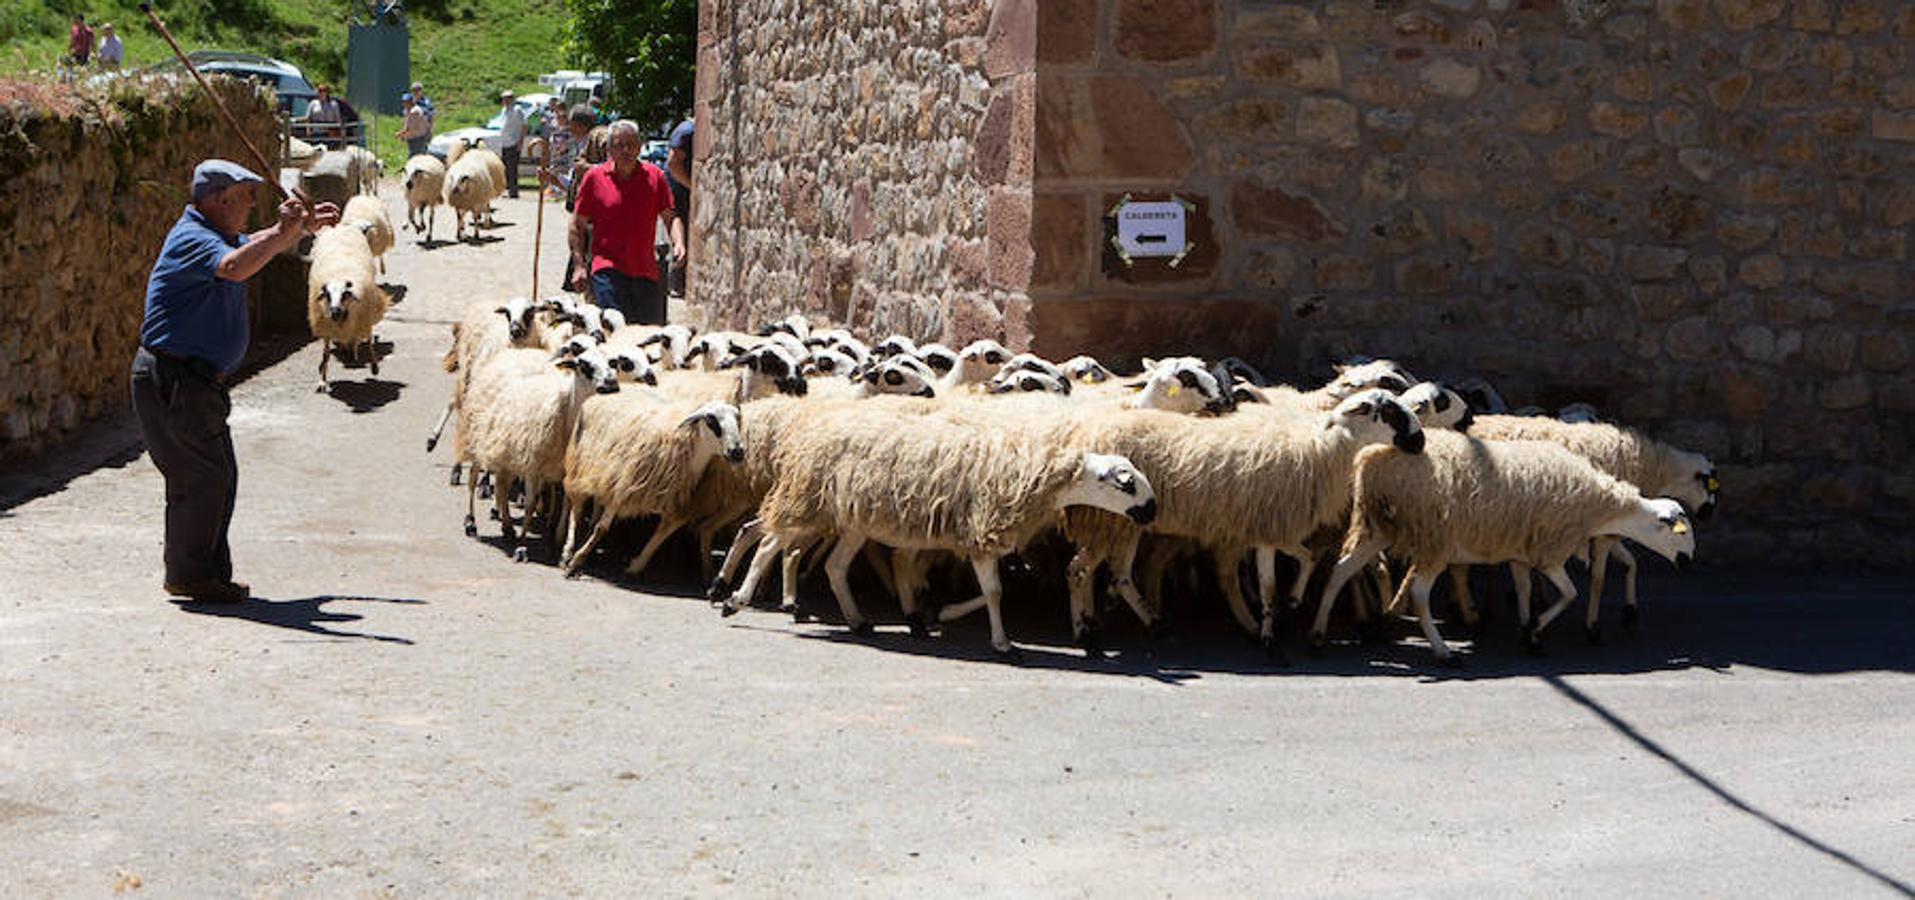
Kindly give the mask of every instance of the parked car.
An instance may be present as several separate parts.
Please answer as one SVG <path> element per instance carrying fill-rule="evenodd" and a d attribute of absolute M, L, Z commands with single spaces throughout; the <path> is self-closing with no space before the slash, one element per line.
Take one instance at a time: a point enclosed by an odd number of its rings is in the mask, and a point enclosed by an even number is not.
<path fill-rule="evenodd" d="M 317 96 L 316 90 L 297 66 L 283 61 L 251 53 L 217 50 L 196 50 L 186 54 L 195 67 L 204 74 L 222 74 L 246 79 L 275 89 L 281 114 L 294 116 L 304 115 L 308 103 Z M 142 73 L 184 72 L 184 68 L 175 57 L 142 69 Z"/>
<path fill-rule="evenodd" d="M 504 113 L 502 108 L 483 126 L 474 126 L 435 134 L 428 144 L 428 152 L 441 159 L 446 158 L 453 143 L 457 141 L 481 141 L 496 153 L 502 153 L 505 143 L 501 133 Z M 528 135 L 532 131 L 537 121 L 535 117 L 542 115 L 552 95 L 544 93 L 535 93 L 515 98 L 515 103 L 527 116 Z M 530 158 L 522 158 L 520 162 L 520 175 L 529 175 L 536 171 L 536 161 Z"/>

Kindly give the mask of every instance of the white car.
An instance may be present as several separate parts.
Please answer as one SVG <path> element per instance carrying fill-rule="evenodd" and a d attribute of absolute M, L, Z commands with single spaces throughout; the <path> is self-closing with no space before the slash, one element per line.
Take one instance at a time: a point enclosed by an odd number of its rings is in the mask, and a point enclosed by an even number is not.
<path fill-rule="evenodd" d="M 445 160 L 454 141 L 471 140 L 484 142 L 493 152 L 502 154 L 505 143 L 501 135 L 504 114 L 502 109 L 486 125 L 463 128 L 436 134 L 429 140 L 428 153 Z M 528 134 L 535 130 L 538 116 L 542 114 L 553 95 L 541 93 L 535 93 L 514 99 L 516 104 L 526 115 Z M 522 156 L 519 167 L 521 176 L 536 172 L 536 160 Z"/>

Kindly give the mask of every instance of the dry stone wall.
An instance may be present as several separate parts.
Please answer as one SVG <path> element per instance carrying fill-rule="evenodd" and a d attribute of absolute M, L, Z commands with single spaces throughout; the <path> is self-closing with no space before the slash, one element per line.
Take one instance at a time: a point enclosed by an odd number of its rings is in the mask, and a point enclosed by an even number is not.
<path fill-rule="evenodd" d="M 0 460 L 36 453 L 81 423 L 123 407 L 127 403 L 126 371 L 137 344 L 146 279 L 167 231 L 185 204 L 192 167 L 210 155 L 242 160 L 246 151 L 218 119 L 210 99 L 188 80 L 148 79 L 93 93 L 37 82 L 0 82 L 0 242 Z M 271 98 L 239 82 L 217 78 L 216 86 L 257 145 L 270 148 L 276 129 Z"/>
<path fill-rule="evenodd" d="M 796 311 L 876 330 L 960 342 L 987 336 L 1027 343 L 1031 132 L 1034 22 L 1028 5 L 969 0 L 709 0 L 701 5 L 691 300 L 714 322 L 738 328 Z"/>

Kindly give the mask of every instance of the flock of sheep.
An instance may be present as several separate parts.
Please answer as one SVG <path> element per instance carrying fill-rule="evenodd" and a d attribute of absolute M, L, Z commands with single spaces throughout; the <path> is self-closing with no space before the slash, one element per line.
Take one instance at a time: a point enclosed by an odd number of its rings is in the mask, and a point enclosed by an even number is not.
<path fill-rule="evenodd" d="M 1332 382 L 1309 391 L 1270 383 L 1241 360 L 1145 359 L 1143 372 L 1121 377 L 1087 356 L 1057 364 L 983 340 L 958 350 L 894 336 L 873 344 L 794 316 L 751 334 L 626 325 L 617 313 L 567 299 L 474 305 L 455 327 L 445 366 L 456 377 L 452 400 L 427 442 L 430 452 L 455 414 L 453 484 L 467 471 L 466 533 L 478 534 L 477 496 L 489 484 L 496 518 L 507 542 L 541 530 L 567 576 L 578 572 L 617 521 L 655 517 L 657 525 L 625 570 L 641 574 L 670 535 L 691 528 L 710 576 L 716 536 L 737 529 L 710 591 L 728 617 L 752 603 L 777 564 L 781 609 L 798 615 L 807 562 L 821 565 L 845 625 L 862 634 L 873 628 L 850 588 L 849 568 L 862 559 L 897 601 L 914 636 L 984 608 L 995 652 L 1014 654 L 1001 617 L 1000 561 L 1055 533 L 1073 548 L 1063 572 L 1075 641 L 1098 653 L 1096 583 L 1106 569 L 1109 590 L 1153 630 L 1163 622 L 1163 575 L 1182 557 L 1206 558 L 1236 621 L 1277 659 L 1283 608 L 1303 604 L 1319 568 L 1327 568 L 1310 634 L 1313 648 L 1323 647 L 1331 609 L 1353 585 L 1358 618 L 1376 621 L 1408 599 L 1438 660 L 1456 661 L 1430 617 L 1431 586 L 1447 571 L 1464 620 L 1478 621 L 1467 589 L 1469 565 L 1508 564 L 1529 646 L 1578 595 L 1565 566 L 1572 557 L 1590 561 L 1587 630 L 1593 641 L 1608 558 L 1626 565 L 1625 622 L 1634 624 L 1636 564 L 1623 539 L 1679 563 L 1694 555 L 1693 522 L 1712 512 L 1718 487 L 1710 461 L 1613 424 L 1508 414 L 1487 383 L 1424 383 L 1387 359 L 1344 366 Z M 971 571 L 976 596 L 938 608 L 922 602 L 931 577 L 947 564 Z M 1528 605 L 1533 570 L 1558 590 L 1555 602 L 1533 617 Z M 1278 555 L 1293 561 L 1280 592 Z"/>

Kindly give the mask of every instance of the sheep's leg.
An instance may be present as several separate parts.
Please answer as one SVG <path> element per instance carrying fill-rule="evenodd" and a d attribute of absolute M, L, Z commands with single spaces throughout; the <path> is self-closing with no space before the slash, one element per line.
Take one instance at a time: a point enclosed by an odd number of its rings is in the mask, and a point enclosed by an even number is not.
<path fill-rule="evenodd" d="M 508 487 L 495 489 L 493 496 L 497 517 L 501 524 L 503 538 L 509 540 L 514 539 L 516 535 L 510 512 L 510 491 Z"/>
<path fill-rule="evenodd" d="M 1217 548 L 1212 551 L 1215 576 L 1233 615 L 1242 629 L 1253 637 L 1260 636 L 1261 630 L 1258 618 L 1252 614 L 1243 594 L 1239 566 L 1243 553 L 1241 548 L 1233 546 L 1225 548 Z"/>
<path fill-rule="evenodd" d="M 328 373 L 332 344 L 331 339 L 322 339 L 322 353 L 319 366 L 319 381 L 315 392 L 324 393 L 329 390 Z"/>
<path fill-rule="evenodd" d="M 467 479 L 468 495 L 468 510 L 464 520 L 463 527 L 467 537 L 477 537 L 476 514 L 476 501 L 477 487 L 480 480 L 475 473 L 473 477 Z"/>
<path fill-rule="evenodd" d="M 1275 565 L 1276 547 L 1267 545 L 1261 545 L 1254 548 L 1253 555 L 1257 578 L 1258 599 L 1261 608 L 1265 610 L 1267 617 L 1275 596 Z"/>
<path fill-rule="evenodd" d="M 1178 549 L 1175 543 L 1166 539 L 1155 540 L 1145 555 L 1141 576 L 1143 595 L 1150 606 L 1161 614 L 1165 608 L 1163 600 L 1163 581 L 1165 572 Z"/>
<path fill-rule="evenodd" d="M 722 617 L 734 614 L 747 605 L 755 594 L 761 581 L 773 561 L 780 556 L 780 541 L 776 535 L 766 535 L 758 543 L 745 577 L 738 589 L 729 595 L 721 613 Z"/>
<path fill-rule="evenodd" d="M 1452 564 L 1447 570 L 1453 596 L 1460 615 L 1473 634 L 1480 634 L 1481 619 L 1477 615 L 1469 583 L 1469 566 L 1464 564 Z"/>
<path fill-rule="evenodd" d="M 785 548 L 781 556 L 781 594 L 780 611 L 790 614 L 796 620 L 802 620 L 801 606 L 798 597 L 798 587 L 803 575 L 800 570 L 804 555 L 810 546 L 810 542 L 799 542 Z"/>
<path fill-rule="evenodd" d="M 855 531 L 845 531 L 840 534 L 836 545 L 825 562 L 826 574 L 833 592 L 838 602 L 848 628 L 855 634 L 862 636 L 871 634 L 873 630 L 871 623 L 862 615 L 849 588 L 847 576 L 848 568 L 852 560 L 866 542 L 865 536 Z"/>
<path fill-rule="evenodd" d="M 872 542 L 867 541 L 860 551 L 862 557 L 873 570 L 888 593 L 895 597 L 899 596 L 899 587 L 892 573 L 890 563 L 883 558 L 880 546 Z"/>
<path fill-rule="evenodd" d="M 980 589 L 979 601 L 986 607 L 991 629 L 991 643 L 994 651 L 1004 658 L 1015 659 L 1018 653 L 1007 637 L 1003 624 L 1001 606 L 1001 587 L 998 571 L 998 559 L 994 557 L 973 557 L 971 561 Z"/>
<path fill-rule="evenodd" d="M 1598 537 L 1592 541 L 1589 576 L 1589 594 L 1585 622 L 1585 636 L 1590 645 L 1599 645 L 1601 641 L 1599 610 L 1606 579 L 1606 568 L 1615 542 L 1614 538 Z"/>
<path fill-rule="evenodd" d="M 1430 607 L 1430 593 L 1440 569 L 1413 565 L 1405 580 L 1411 591 L 1419 624 L 1437 659 L 1446 665 L 1456 665 L 1461 662 L 1448 647 L 1434 623 Z"/>
<path fill-rule="evenodd" d="M 1326 583 L 1311 630 L 1311 644 L 1314 650 L 1320 651 L 1327 642 L 1327 628 L 1330 616 L 1340 593 L 1349 580 L 1361 571 L 1388 546 L 1384 541 L 1374 539 L 1359 546 L 1339 559 Z"/>
<path fill-rule="evenodd" d="M 375 377 L 379 374 L 379 357 L 377 351 L 377 342 L 376 335 L 371 335 L 364 341 L 365 353 L 369 374 Z M 383 262 L 382 264 L 382 275 L 383 273 Z"/>
<path fill-rule="evenodd" d="M 1100 655 L 1096 634 L 1096 620 L 1093 614 L 1095 577 L 1098 566 L 1104 562 L 1106 555 L 1086 545 L 1079 545 L 1068 564 L 1066 571 L 1070 613 L 1074 641 L 1092 656 Z"/>
<path fill-rule="evenodd" d="M 639 553 L 626 567 L 626 574 L 634 576 L 639 575 L 648 565 L 652 557 L 669 537 L 686 524 L 686 520 L 680 517 L 662 517 L 654 531 Z"/>
<path fill-rule="evenodd" d="M 584 504 L 580 502 L 572 507 L 570 516 L 566 518 L 565 531 L 565 540 L 559 558 L 559 566 L 568 575 L 572 574 L 578 567 L 573 561 L 578 536 L 583 524 Z"/>
<path fill-rule="evenodd" d="M 818 553 L 812 560 L 811 564 L 803 570 L 802 575 L 808 577 L 825 561 L 830 551 L 835 550 L 835 544 L 839 539 L 836 535 L 826 537 L 823 542 L 818 548 Z"/>
<path fill-rule="evenodd" d="M 1532 570 L 1527 564 L 1516 562 L 1509 562 L 1508 567 L 1517 601 L 1518 620 L 1522 628 L 1527 629 L 1534 623 L 1531 617 L 1531 593 L 1533 585 Z"/>
<path fill-rule="evenodd" d="M 1132 529 L 1126 538 L 1115 547 L 1108 559 L 1108 570 L 1111 576 L 1109 588 L 1129 606 L 1154 637 L 1162 637 L 1167 630 L 1166 618 L 1161 603 L 1148 602 L 1146 597 L 1138 590 L 1133 577 L 1136 559 L 1143 534 L 1141 530 Z"/>
<path fill-rule="evenodd" d="M 755 517 L 745 523 L 736 534 L 717 575 L 712 581 L 707 593 L 708 598 L 715 600 L 727 593 L 730 579 L 735 575 L 738 566 L 744 558 L 744 553 L 756 546 L 764 534 L 762 520 Z"/>
<path fill-rule="evenodd" d="M 607 511 L 601 513 L 588 538 L 570 557 L 562 557 L 564 573 L 567 577 L 573 577 L 600 540 L 610 529 L 616 518 Z"/>
<path fill-rule="evenodd" d="M 1624 584 L 1625 594 L 1624 599 L 1623 622 L 1626 629 L 1634 630 L 1639 623 L 1639 609 L 1637 603 L 1637 560 L 1633 553 L 1620 543 L 1614 543 L 1610 554 L 1624 566 Z"/>
<path fill-rule="evenodd" d="M 1558 600 L 1549 608 L 1527 632 L 1528 646 L 1531 653 L 1540 653 L 1542 649 L 1540 635 L 1550 622 L 1576 599 L 1577 592 L 1562 563 L 1557 563 L 1543 570 L 1543 574 L 1559 592 Z"/>
<path fill-rule="evenodd" d="M 892 582 L 912 636 L 918 638 L 926 638 L 930 636 L 929 622 L 917 603 L 918 577 L 915 568 L 917 550 L 908 548 L 895 548 L 891 558 Z"/>
<path fill-rule="evenodd" d="M 1286 548 L 1278 548 L 1298 564 L 1298 572 L 1289 593 L 1289 606 L 1294 608 L 1302 605 L 1306 589 L 1316 564 L 1316 557 L 1305 548 L 1299 545 Z"/>

